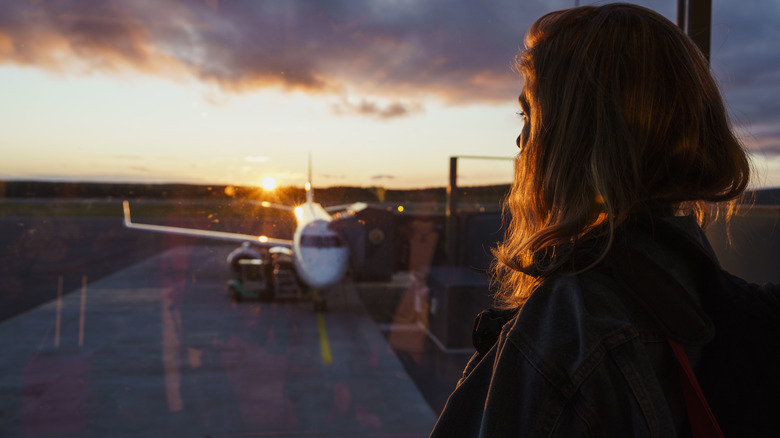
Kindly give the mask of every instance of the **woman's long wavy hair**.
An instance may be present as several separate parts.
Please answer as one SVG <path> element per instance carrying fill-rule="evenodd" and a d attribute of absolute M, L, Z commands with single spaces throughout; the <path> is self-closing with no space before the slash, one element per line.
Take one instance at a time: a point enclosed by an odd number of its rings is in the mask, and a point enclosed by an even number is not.
<path fill-rule="evenodd" d="M 499 288 L 498 299 L 507 307 L 521 307 L 544 278 L 567 270 L 571 248 L 583 240 L 600 242 L 602 258 L 610 248 L 615 229 L 637 208 L 650 202 L 663 203 L 680 213 L 694 214 L 703 225 L 706 202 L 722 203 L 732 212 L 737 198 L 746 190 L 751 166 L 743 147 L 731 131 L 723 101 L 705 58 L 692 41 L 673 23 L 653 11 L 636 5 L 614 4 L 599 7 L 587 6 L 549 13 L 535 22 L 525 37 L 525 50 L 516 58 L 516 67 L 525 80 L 519 103 L 526 119 L 518 144 L 521 149 L 515 163 L 515 179 L 504 208 L 512 215 L 505 240 L 493 251 L 496 258 L 494 273 Z"/>

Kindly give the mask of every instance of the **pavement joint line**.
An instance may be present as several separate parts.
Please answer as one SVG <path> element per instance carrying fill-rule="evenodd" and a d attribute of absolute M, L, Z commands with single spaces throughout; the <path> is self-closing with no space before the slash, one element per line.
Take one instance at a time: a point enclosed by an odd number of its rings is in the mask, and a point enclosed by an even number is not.
<path fill-rule="evenodd" d="M 418 323 L 383 323 L 377 325 L 381 333 L 393 331 L 404 332 L 418 332 L 427 330 L 422 326 Z"/>
<path fill-rule="evenodd" d="M 79 334 L 78 343 L 79 347 L 83 347 L 84 343 L 85 321 L 86 300 L 87 286 L 87 276 L 83 274 L 82 278 L 81 299 L 80 305 L 79 326 Z"/>
<path fill-rule="evenodd" d="M 57 296 L 56 303 L 55 326 L 54 347 L 59 349 L 60 341 L 60 337 L 62 306 L 63 281 L 63 277 L 61 274 L 58 278 Z"/>
<path fill-rule="evenodd" d="M 421 329 L 425 330 L 427 335 L 434 343 L 440 350 L 446 354 L 472 354 L 476 351 L 475 348 L 448 348 L 426 327 L 421 323 L 423 322 L 417 321 Z"/>
<path fill-rule="evenodd" d="M 418 320 L 416 323 L 400 323 L 402 324 L 389 323 L 377 324 L 377 325 L 381 333 L 387 333 L 391 331 L 404 332 L 425 332 L 426 334 L 437 347 L 445 354 L 471 354 L 475 352 L 475 348 L 448 348 L 425 326 L 423 322 Z"/>

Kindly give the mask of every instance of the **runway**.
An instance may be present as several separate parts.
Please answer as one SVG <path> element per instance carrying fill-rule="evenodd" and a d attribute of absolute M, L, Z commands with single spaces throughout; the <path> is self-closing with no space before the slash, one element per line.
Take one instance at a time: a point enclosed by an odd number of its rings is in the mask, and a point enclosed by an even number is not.
<path fill-rule="evenodd" d="M 369 316 L 360 298 L 363 293 L 349 281 L 327 292 L 328 313 L 314 314 L 310 300 L 275 302 L 233 302 L 226 298 L 226 284 L 229 274 L 223 261 L 232 246 L 202 244 L 173 246 L 128 265 L 96 281 L 58 280 L 50 292 L 57 297 L 0 323 L 0 437 L 231 437 L 242 436 L 404 437 L 427 436 L 437 417 L 375 321 Z"/>

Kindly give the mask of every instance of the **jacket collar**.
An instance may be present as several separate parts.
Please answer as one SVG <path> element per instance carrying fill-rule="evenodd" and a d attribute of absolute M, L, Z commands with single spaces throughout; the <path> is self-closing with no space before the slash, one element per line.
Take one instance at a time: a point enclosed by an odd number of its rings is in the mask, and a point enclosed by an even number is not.
<path fill-rule="evenodd" d="M 713 323 L 700 304 L 699 294 L 704 293 L 715 284 L 713 280 L 719 273 L 720 269 L 717 259 L 701 229 L 692 217 L 660 216 L 668 212 L 659 210 L 656 206 L 640 210 L 616 230 L 613 243 L 608 253 L 593 269 L 603 272 L 616 280 L 621 288 L 620 297 L 638 305 L 649 315 L 666 335 L 679 342 L 691 345 L 702 345 L 711 340 L 714 335 Z M 533 264 L 522 269 L 526 274 L 539 277 L 540 268 L 554 262 L 557 257 L 567 257 L 560 270 L 561 275 L 586 270 L 601 257 L 606 242 L 604 237 L 577 241 L 573 244 L 551 248 L 535 255 Z"/>
<path fill-rule="evenodd" d="M 658 325 L 665 334 L 678 342 L 695 345 L 702 345 L 710 341 L 714 335 L 713 323 L 702 307 L 699 296 L 714 285 L 713 279 L 718 275 L 720 270 L 717 260 L 701 230 L 692 217 L 671 217 L 630 224 L 622 230 L 619 240 L 614 244 L 603 264 L 624 287 L 626 294 L 641 306 Z"/>

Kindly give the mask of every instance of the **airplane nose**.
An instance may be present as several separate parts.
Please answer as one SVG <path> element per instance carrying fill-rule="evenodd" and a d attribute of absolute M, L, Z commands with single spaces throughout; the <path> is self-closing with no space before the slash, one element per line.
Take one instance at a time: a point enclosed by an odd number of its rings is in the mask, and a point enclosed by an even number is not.
<path fill-rule="evenodd" d="M 304 277 L 305 282 L 312 287 L 321 289 L 335 285 L 341 280 L 346 270 L 348 255 L 347 253 L 341 254 L 341 252 L 329 250 L 330 254 L 324 254 L 322 250 L 317 249 L 303 248 L 301 252 L 300 274 Z"/>
<path fill-rule="evenodd" d="M 340 272 L 335 270 L 331 270 L 328 272 L 324 272 L 317 276 L 314 280 L 312 286 L 321 289 L 333 286 L 339 282 L 341 278 Z"/>

